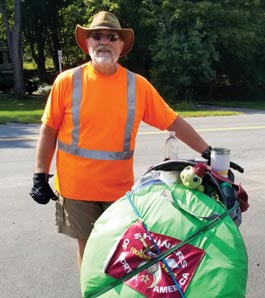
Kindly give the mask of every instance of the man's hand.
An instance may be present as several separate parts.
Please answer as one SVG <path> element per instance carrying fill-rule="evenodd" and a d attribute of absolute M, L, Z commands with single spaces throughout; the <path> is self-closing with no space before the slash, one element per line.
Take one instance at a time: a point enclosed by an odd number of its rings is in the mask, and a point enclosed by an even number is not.
<path fill-rule="evenodd" d="M 44 173 L 35 173 L 33 177 L 33 186 L 31 190 L 30 194 L 33 199 L 40 204 L 46 204 L 48 203 L 50 199 L 55 200 L 59 199 L 58 198 L 53 191 L 50 186 L 48 182 L 48 181 L 51 176 L 51 175 Z"/>

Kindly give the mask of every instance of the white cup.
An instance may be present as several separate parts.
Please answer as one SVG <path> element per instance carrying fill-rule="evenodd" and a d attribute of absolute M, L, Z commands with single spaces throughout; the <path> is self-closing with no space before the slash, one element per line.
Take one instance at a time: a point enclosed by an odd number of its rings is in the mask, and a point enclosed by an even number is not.
<path fill-rule="evenodd" d="M 230 150 L 225 148 L 217 147 L 215 148 L 213 148 L 211 152 L 211 166 L 212 170 L 213 170 L 219 174 L 225 176 L 227 176 L 230 163 Z"/>

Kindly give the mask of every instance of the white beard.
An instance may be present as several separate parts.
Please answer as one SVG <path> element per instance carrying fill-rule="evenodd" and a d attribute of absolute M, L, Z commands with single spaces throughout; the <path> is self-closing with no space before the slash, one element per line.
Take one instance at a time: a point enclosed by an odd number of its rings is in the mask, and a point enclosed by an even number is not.
<path fill-rule="evenodd" d="M 94 61 L 96 64 L 101 65 L 110 65 L 115 64 L 118 60 L 119 56 L 118 55 L 114 55 L 112 51 L 106 52 L 99 52 L 97 48 L 95 51 L 90 51 L 90 56 L 93 62 Z"/>

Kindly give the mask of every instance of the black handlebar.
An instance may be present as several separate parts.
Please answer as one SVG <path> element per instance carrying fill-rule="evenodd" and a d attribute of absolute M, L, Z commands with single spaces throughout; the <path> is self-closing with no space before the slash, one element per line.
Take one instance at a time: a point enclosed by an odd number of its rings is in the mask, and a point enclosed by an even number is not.
<path fill-rule="evenodd" d="M 240 172 L 241 173 L 245 172 L 244 171 L 244 168 L 243 168 L 237 164 L 233 162 L 230 162 L 230 168 L 231 168 Z"/>
<path fill-rule="evenodd" d="M 165 161 L 159 164 L 150 167 L 147 172 L 151 171 L 152 170 L 162 170 L 162 169 L 166 171 L 183 169 L 185 166 L 190 165 L 194 165 L 198 162 L 202 162 L 206 163 L 208 162 L 197 159 L 190 159 L 188 160 L 171 160 Z M 236 163 L 234 162 L 230 162 L 230 168 L 239 171 L 240 173 L 244 173 L 244 168 L 243 168 Z M 231 172 L 231 170 L 228 171 Z"/>

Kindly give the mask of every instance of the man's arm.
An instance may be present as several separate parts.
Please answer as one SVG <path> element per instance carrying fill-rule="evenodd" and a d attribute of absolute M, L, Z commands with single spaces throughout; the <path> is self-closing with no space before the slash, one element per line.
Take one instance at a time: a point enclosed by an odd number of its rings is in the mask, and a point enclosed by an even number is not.
<path fill-rule="evenodd" d="M 202 153 L 207 150 L 210 147 L 188 122 L 185 121 L 182 117 L 178 115 L 173 123 L 169 126 L 167 130 L 170 131 L 175 131 L 176 137 L 186 144 L 194 150 L 200 153 Z"/>
<path fill-rule="evenodd" d="M 47 204 L 50 200 L 50 199 L 54 200 L 58 199 L 56 195 L 53 191 L 48 182 L 50 177 L 49 172 L 52 159 L 55 151 L 58 132 L 52 128 L 44 124 L 42 124 L 36 149 L 35 166 L 35 172 L 33 176 L 33 187 L 31 188 L 30 195 L 37 203 L 42 204 Z"/>
<path fill-rule="evenodd" d="M 56 146 L 58 131 L 50 127 L 45 124 L 42 124 L 36 149 L 35 162 L 35 173 L 44 173 L 48 174 L 50 169 L 50 167 L 55 150 Z"/>

